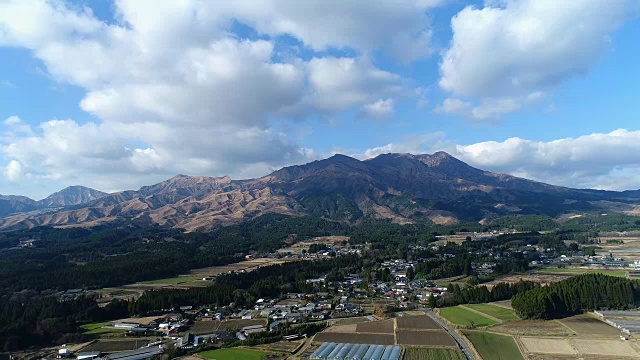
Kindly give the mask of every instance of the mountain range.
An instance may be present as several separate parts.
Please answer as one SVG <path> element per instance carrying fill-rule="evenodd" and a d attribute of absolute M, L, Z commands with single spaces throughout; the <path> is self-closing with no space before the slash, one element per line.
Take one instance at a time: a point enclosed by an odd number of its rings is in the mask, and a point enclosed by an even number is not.
<path fill-rule="evenodd" d="M 179 175 L 154 185 L 143 187 L 136 191 L 125 191 L 109 194 L 81 186 L 72 186 L 39 201 L 20 196 L 0 196 L 0 229 L 9 230 L 45 225 L 60 226 L 89 226 L 121 219 L 130 219 L 182 228 L 192 231 L 212 229 L 217 226 L 237 223 L 268 213 L 277 213 L 297 216 L 310 215 L 337 221 L 356 222 L 365 217 L 388 219 L 397 223 L 411 223 L 425 218 L 440 224 L 450 224 L 462 221 L 485 221 L 508 214 L 544 214 L 556 217 L 565 214 L 613 212 L 640 214 L 640 191 L 621 192 L 570 188 L 550 185 L 504 174 L 493 173 L 475 168 L 444 152 L 431 154 L 386 154 L 362 161 L 341 154 L 299 166 L 286 167 L 261 178 L 245 180 L 233 180 L 228 177 L 215 177 Z"/>

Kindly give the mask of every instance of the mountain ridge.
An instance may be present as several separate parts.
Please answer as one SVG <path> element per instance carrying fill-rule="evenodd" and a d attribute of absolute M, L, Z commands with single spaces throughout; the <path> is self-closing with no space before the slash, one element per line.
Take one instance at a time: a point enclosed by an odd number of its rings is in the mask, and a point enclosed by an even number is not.
<path fill-rule="evenodd" d="M 424 219 L 439 223 L 448 224 L 460 221 L 480 221 L 508 214 L 543 214 L 555 216 L 573 212 L 615 211 L 629 213 L 640 213 L 639 191 L 618 192 L 560 187 L 504 174 L 492 173 L 471 166 L 445 152 L 430 154 L 383 154 L 367 160 L 359 160 L 348 156 L 337 154 L 329 158 L 283 168 L 257 179 L 233 180 L 227 176 L 221 177 L 177 175 L 159 183 L 131 190 L 108 194 L 85 188 L 82 195 L 69 196 L 62 208 L 29 211 L 27 204 L 21 206 L 27 210 L 17 214 L 0 216 L 0 228 L 4 230 L 42 225 L 63 226 L 88 226 L 124 218 L 193 230 L 208 230 L 217 226 L 237 223 L 267 213 L 277 213 L 297 216 L 310 215 L 337 221 L 356 222 L 365 217 L 387 219 L 399 223 L 409 223 Z M 17 204 L 27 200 L 17 197 L 5 200 L 0 196 L 0 201 L 12 201 Z"/>
<path fill-rule="evenodd" d="M 41 200 L 34 200 L 28 197 L 19 195 L 0 195 L 0 216 L 4 216 L 18 212 L 42 210 L 53 208 L 65 207 L 75 205 L 80 205 L 101 197 L 107 195 L 107 193 L 83 186 L 77 185 L 73 185 L 65 188 L 52 194 Z"/>

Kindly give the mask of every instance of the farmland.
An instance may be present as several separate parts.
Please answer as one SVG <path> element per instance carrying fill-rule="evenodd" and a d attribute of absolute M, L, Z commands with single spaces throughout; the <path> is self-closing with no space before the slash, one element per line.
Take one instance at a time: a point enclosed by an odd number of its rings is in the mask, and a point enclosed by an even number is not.
<path fill-rule="evenodd" d="M 455 349 L 448 349 L 426 348 L 406 348 L 405 353 L 404 360 L 464 360 L 465 358 L 463 354 L 459 350 Z"/>
<path fill-rule="evenodd" d="M 512 337 L 484 332 L 478 331 L 468 331 L 463 333 L 471 342 L 483 359 L 500 360 L 515 360 L 524 359 L 515 341 Z"/>
<path fill-rule="evenodd" d="M 615 337 L 619 335 L 619 330 L 595 318 L 585 315 L 579 315 L 559 320 L 562 324 L 570 328 L 579 335 L 583 335 L 606 336 Z"/>
<path fill-rule="evenodd" d="M 147 345 L 150 341 L 147 339 L 114 339 L 110 340 L 102 339 L 92 343 L 86 347 L 82 348 L 81 351 L 85 352 L 96 351 L 100 351 L 106 353 L 121 351 L 133 350 Z"/>
<path fill-rule="evenodd" d="M 490 304 L 469 304 L 465 306 L 474 310 L 481 312 L 490 316 L 498 319 L 502 321 L 507 321 L 520 320 L 517 316 L 514 311 L 506 308 Z"/>
<path fill-rule="evenodd" d="M 569 357 L 574 358 L 581 357 L 594 357 L 600 359 L 613 359 L 636 358 L 640 357 L 640 353 L 628 342 L 623 342 L 617 339 L 575 339 L 557 338 L 521 337 L 519 340 L 523 346 L 523 350 L 529 354 L 534 355 L 542 355 L 558 357 Z"/>
<path fill-rule="evenodd" d="M 396 333 L 397 343 L 400 345 L 429 346 L 456 346 L 455 342 L 451 336 L 443 330 L 418 330 L 414 331 L 408 330 L 403 330 Z"/>
<path fill-rule="evenodd" d="M 105 304 L 114 299 L 123 299 L 136 298 L 142 295 L 143 291 L 165 288 L 185 289 L 197 287 L 205 287 L 211 285 L 211 281 L 204 281 L 201 279 L 213 277 L 230 272 L 249 272 L 264 266 L 276 265 L 295 260 L 291 259 L 257 258 L 221 266 L 215 266 L 191 270 L 188 274 L 183 274 L 179 276 L 135 283 L 111 288 L 98 289 L 96 292 L 104 296 L 98 301 Z"/>
<path fill-rule="evenodd" d="M 440 329 L 440 326 L 433 320 L 430 317 L 422 315 L 424 316 L 401 317 L 397 319 L 397 327 L 401 329 Z"/>
<path fill-rule="evenodd" d="M 450 335 L 429 317 L 421 315 L 419 316 L 403 316 L 396 318 L 386 320 L 363 322 L 353 324 L 337 326 L 332 326 L 322 332 L 315 335 L 314 339 L 314 343 L 326 342 L 347 343 L 365 343 L 385 345 L 392 345 L 396 344 L 401 345 L 420 346 L 443 347 L 453 347 L 457 345 Z"/>
<path fill-rule="evenodd" d="M 258 351 L 239 348 L 232 348 L 228 349 L 221 349 L 202 352 L 197 355 L 207 359 L 216 360 L 233 360 L 237 359 L 250 360 L 259 360 L 264 359 L 266 355 L 264 352 Z"/>
<path fill-rule="evenodd" d="M 361 333 L 385 333 L 392 334 L 394 331 L 394 319 L 388 319 L 390 320 L 374 321 L 358 323 L 356 326 L 356 332 Z"/>
<path fill-rule="evenodd" d="M 394 334 L 383 334 L 361 333 L 348 333 L 326 332 L 322 332 L 315 335 L 314 340 L 316 342 L 325 342 L 348 343 L 372 344 L 387 345 L 395 345 Z"/>
<path fill-rule="evenodd" d="M 567 275 L 576 275 L 592 273 L 599 273 L 611 276 L 622 277 L 626 277 L 627 274 L 626 271 L 617 270 L 601 269 L 590 269 L 568 268 L 545 268 L 537 271 L 537 273 L 542 274 Z"/>
<path fill-rule="evenodd" d="M 560 338 L 554 338 L 522 337 L 518 340 L 523 344 L 524 350 L 528 353 L 548 354 L 565 355 L 577 355 L 578 353 L 571 345 L 571 344 L 564 339 Z"/>
<path fill-rule="evenodd" d="M 196 335 L 209 334 L 219 330 L 237 330 L 247 326 L 260 325 L 266 325 L 266 320 L 256 319 L 230 319 L 232 320 L 214 321 L 197 321 L 193 324 L 189 330 L 192 333 Z"/>
<path fill-rule="evenodd" d="M 141 284 L 149 284 L 168 285 L 177 284 L 194 281 L 199 279 L 197 279 L 192 277 L 171 277 L 173 278 L 169 278 L 153 280 L 149 281 L 141 282 Z"/>
<path fill-rule="evenodd" d="M 472 311 L 459 306 L 452 307 L 444 308 L 440 309 L 440 315 L 450 322 L 457 325 L 461 326 L 470 327 L 480 327 L 493 325 L 497 323 L 497 322 L 493 320 Z"/>
<path fill-rule="evenodd" d="M 82 325 L 81 327 L 84 331 L 83 334 L 88 335 L 92 335 L 112 333 L 123 333 L 126 331 L 123 329 L 105 328 L 105 326 L 111 325 L 111 322 L 105 322 L 101 323 L 95 323 Z"/>
<path fill-rule="evenodd" d="M 558 321 L 553 320 L 549 321 L 537 320 L 521 320 L 503 323 L 491 327 L 492 331 L 510 335 L 533 336 L 570 336 L 575 335 L 575 332 L 563 325 Z"/>

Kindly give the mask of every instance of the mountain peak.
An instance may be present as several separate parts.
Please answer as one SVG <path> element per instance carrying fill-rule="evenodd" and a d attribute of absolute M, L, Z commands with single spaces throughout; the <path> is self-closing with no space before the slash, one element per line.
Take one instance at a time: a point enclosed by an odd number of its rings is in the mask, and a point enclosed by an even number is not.
<path fill-rule="evenodd" d="M 57 192 L 50 195 L 46 198 L 39 201 L 39 205 L 46 207 L 60 207 L 83 204 L 101 197 L 108 194 L 97 190 L 83 186 L 77 185 L 69 186 Z"/>

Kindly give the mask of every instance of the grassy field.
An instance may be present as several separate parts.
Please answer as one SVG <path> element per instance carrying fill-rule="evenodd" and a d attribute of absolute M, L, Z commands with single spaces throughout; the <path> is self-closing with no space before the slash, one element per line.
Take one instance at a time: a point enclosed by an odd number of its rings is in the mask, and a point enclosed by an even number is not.
<path fill-rule="evenodd" d="M 503 321 L 509 321 L 520 320 L 517 316 L 514 311 L 506 308 L 490 304 L 469 304 L 464 306 L 466 306 L 474 310 L 479 311 L 483 313 Z"/>
<path fill-rule="evenodd" d="M 500 360 L 522 360 L 524 359 L 512 337 L 477 331 L 468 331 L 463 334 L 470 340 L 475 348 L 483 359 Z"/>
<path fill-rule="evenodd" d="M 172 278 L 167 278 L 141 282 L 143 284 L 159 284 L 164 285 L 162 284 L 170 285 L 193 281 L 197 280 L 201 280 L 200 279 L 192 277 L 174 277 Z"/>
<path fill-rule="evenodd" d="M 103 326 L 111 325 L 111 322 L 105 322 L 101 323 L 94 323 L 82 325 L 81 327 L 84 331 L 83 334 L 88 335 L 104 334 L 111 333 L 123 333 L 127 331 L 125 329 L 103 328 Z"/>
<path fill-rule="evenodd" d="M 538 270 L 538 273 L 547 274 L 570 275 L 577 275 L 591 273 L 600 273 L 611 276 L 626 277 L 626 271 L 615 270 L 599 269 L 582 269 L 560 268 L 546 268 Z"/>
<path fill-rule="evenodd" d="M 261 360 L 267 355 L 263 352 L 238 348 L 230 348 L 228 349 L 221 349 L 209 351 L 198 353 L 198 355 L 203 357 L 207 359 L 216 360 L 233 360 L 237 359 L 250 360 Z"/>
<path fill-rule="evenodd" d="M 407 348 L 405 352 L 404 360 L 464 360 L 465 358 L 462 352 L 456 349 L 448 349 L 426 348 Z"/>
<path fill-rule="evenodd" d="M 488 326 L 496 324 L 497 322 L 479 314 L 473 312 L 469 310 L 457 306 L 455 307 L 449 307 L 440 309 L 440 315 L 452 323 L 463 326 L 470 327 L 477 327 Z"/>

